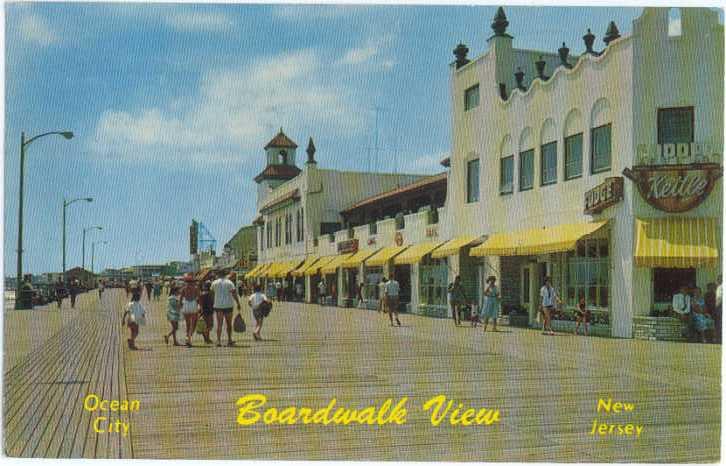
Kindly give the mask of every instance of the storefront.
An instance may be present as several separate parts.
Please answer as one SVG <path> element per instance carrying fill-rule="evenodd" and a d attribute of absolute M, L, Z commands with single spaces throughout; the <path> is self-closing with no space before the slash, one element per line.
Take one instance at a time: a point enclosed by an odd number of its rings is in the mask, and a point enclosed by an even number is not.
<path fill-rule="evenodd" d="M 470 248 L 480 242 L 479 236 L 471 235 L 464 235 L 452 239 L 446 242 L 431 253 L 431 259 L 441 261 L 431 264 L 436 266 L 437 270 L 432 270 L 433 274 L 438 274 L 442 273 L 440 267 L 445 264 L 448 272 L 447 282 L 451 284 L 458 275 L 459 275 L 467 302 L 478 303 L 480 294 L 478 279 L 478 261 L 469 255 Z M 446 317 L 452 317 L 451 312 L 447 302 Z"/>
<path fill-rule="evenodd" d="M 389 246 L 381 249 L 371 256 L 365 261 L 366 271 L 366 287 L 375 297 L 375 305 L 378 306 L 380 298 L 380 291 L 377 287 L 384 276 L 388 279 L 394 276 L 395 270 L 393 264 L 393 259 L 407 249 L 408 246 Z M 399 311 L 405 310 L 405 304 L 401 304 Z M 396 277 L 400 286 L 401 282 L 400 277 Z"/>
<path fill-rule="evenodd" d="M 377 252 L 377 249 L 367 249 L 363 250 L 359 250 L 342 263 L 341 270 L 343 277 L 344 302 L 344 306 L 353 306 L 357 305 L 359 296 L 359 288 L 361 297 L 364 304 L 366 299 L 365 284 L 362 278 L 362 270 L 364 261 Z"/>
<path fill-rule="evenodd" d="M 552 227 L 493 234 L 481 245 L 472 249 L 469 254 L 474 257 L 495 256 L 499 258 L 499 286 L 508 312 L 515 314 L 520 310 L 527 314 L 530 326 L 538 325 L 538 314 L 540 303 L 539 290 L 544 284 L 545 277 L 551 277 L 553 286 L 563 301 L 561 311 L 554 317 L 554 321 L 571 322 L 575 319 L 574 312 L 580 300 L 584 300 L 593 317 L 592 324 L 609 326 L 610 284 L 610 236 L 606 221 L 560 225 Z M 602 332 L 609 335 L 609 328 L 602 328 Z"/>
<path fill-rule="evenodd" d="M 342 276 L 339 282 L 338 268 L 340 269 L 344 261 L 349 258 L 352 254 L 342 254 L 335 256 L 326 264 L 321 267 L 321 274 L 324 276 L 326 285 L 326 296 L 325 305 L 338 306 L 343 305 L 339 298 L 342 284 Z"/>
<path fill-rule="evenodd" d="M 397 276 L 409 275 L 408 291 L 410 293 L 411 313 L 433 316 L 445 316 L 447 311 L 446 294 L 448 269 L 446 259 L 431 259 L 430 254 L 444 242 L 423 242 L 411 246 L 401 254 L 395 257 L 394 262 L 396 269 Z"/>

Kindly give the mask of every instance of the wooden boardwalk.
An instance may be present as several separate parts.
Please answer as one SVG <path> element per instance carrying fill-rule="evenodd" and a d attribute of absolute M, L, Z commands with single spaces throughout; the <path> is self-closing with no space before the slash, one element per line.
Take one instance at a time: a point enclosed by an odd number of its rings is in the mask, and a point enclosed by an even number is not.
<path fill-rule="evenodd" d="M 487 333 L 466 327 L 455 329 L 450 321 L 404 315 L 402 328 L 392 328 L 377 312 L 293 304 L 277 305 L 263 331 L 266 341 L 253 343 L 250 334 L 236 335 L 239 344 L 234 348 L 197 346 L 193 348 L 165 346 L 161 336 L 167 329 L 163 302 L 152 303 L 149 321 L 138 340 L 143 351 L 131 352 L 124 348 L 126 334 L 119 324 L 123 290 L 113 290 L 108 310 L 99 310 L 93 295 L 87 298 L 73 319 L 57 319 L 58 330 L 43 336 L 42 345 L 7 345 L 9 333 L 21 342 L 35 319 L 12 319 L 13 310 L 6 313 L 4 450 L 11 456 L 64 457 L 211 458 L 494 461 L 695 462 L 720 460 L 720 346 L 563 336 L 545 337 L 534 331 L 504 328 L 501 333 Z M 342 425 L 238 426 L 236 400 L 249 393 L 264 393 L 273 407 L 299 406 L 324 407 L 335 397 L 340 405 L 361 407 L 407 396 L 409 411 L 407 424 L 379 426 Z M 500 409 L 502 421 L 490 426 L 432 426 L 421 404 L 440 393 L 467 405 Z M 91 392 L 110 398 L 139 399 L 141 410 L 128 414 L 132 435 L 94 434 L 91 428 L 91 414 L 82 409 L 82 397 Z M 590 435 L 594 419 L 610 423 L 644 425 L 640 438 Z M 635 411 L 618 415 L 597 413 L 597 400 L 611 398 L 634 403 Z M 9 356 L 16 348 L 22 348 L 22 356 Z M 242 311 L 249 325 L 249 310 Z"/>

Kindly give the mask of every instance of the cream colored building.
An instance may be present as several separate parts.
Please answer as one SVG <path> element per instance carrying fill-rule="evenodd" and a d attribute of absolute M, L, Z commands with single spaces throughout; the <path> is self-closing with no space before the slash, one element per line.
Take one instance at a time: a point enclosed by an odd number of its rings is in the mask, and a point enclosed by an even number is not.
<path fill-rule="evenodd" d="M 452 276 L 459 273 L 467 280 L 467 289 L 481 301 L 482 281 L 488 275 L 498 276 L 505 304 L 524 306 L 534 326 L 543 277 L 549 274 L 567 307 L 572 310 L 581 294 L 596 317 L 609 325 L 609 332 L 615 337 L 632 337 L 635 318 L 667 306 L 674 287 L 683 282 L 704 288 L 720 274 L 722 189 L 718 174 L 722 163 L 723 129 L 723 26 L 719 24 L 717 12 L 706 8 L 680 8 L 680 34 L 669 36 L 669 23 L 676 13 L 666 8 L 648 8 L 633 22 L 631 35 L 621 37 L 612 23 L 607 29 L 605 49 L 589 45 L 590 51 L 575 56 L 550 52 L 516 49 L 516 39 L 506 33 L 507 21 L 501 8 L 494 20 L 487 50 L 480 56 L 467 60 L 465 46 L 457 47 L 457 61 L 451 65 L 451 96 L 453 140 L 446 212 L 442 220 L 447 238 L 463 238 L 466 245 L 449 258 Z M 688 185 L 668 198 L 668 191 L 651 185 L 644 198 L 632 180 L 622 177 L 625 170 L 649 166 L 664 176 L 664 183 L 674 183 L 679 176 L 710 180 L 715 187 L 682 212 L 667 212 L 651 205 L 661 200 L 672 210 L 688 201 Z M 585 193 L 602 184 L 602 196 L 594 199 L 601 212 L 585 214 Z M 666 165 L 678 165 L 682 172 L 659 172 Z M 484 244 L 466 243 L 465 238 L 477 238 Z M 621 201 L 616 194 L 619 182 L 623 188 Z M 606 30 L 604 25 L 593 25 L 593 31 Z M 574 49 L 585 49 L 581 44 L 567 44 Z M 595 38 L 586 33 L 585 43 Z"/>
<path fill-rule="evenodd" d="M 321 257 L 339 253 L 335 242 L 329 241 L 344 228 L 340 212 L 347 207 L 370 196 L 408 184 L 420 179 L 421 175 L 343 171 L 321 168 L 315 158 L 316 149 L 311 138 L 307 148 L 307 158 L 301 170 L 296 163 L 297 144 L 280 131 L 265 147 L 267 167 L 254 179 L 258 184 L 257 210 L 259 214 L 255 222 L 257 226 L 258 270 L 253 270 L 249 278 L 281 281 L 286 286 L 291 274 L 304 260 L 316 260 Z M 306 275 L 294 274 L 292 280 L 304 282 L 306 298 L 309 302 L 320 275 Z M 265 265 L 275 268 L 263 271 Z"/>

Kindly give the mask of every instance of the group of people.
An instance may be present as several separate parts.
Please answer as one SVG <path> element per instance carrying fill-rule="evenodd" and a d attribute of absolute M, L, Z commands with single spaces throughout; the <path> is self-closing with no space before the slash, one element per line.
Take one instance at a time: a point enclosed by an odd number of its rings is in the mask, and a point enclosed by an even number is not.
<path fill-rule="evenodd" d="M 469 312 L 469 317 L 472 326 L 483 325 L 483 330 L 486 331 L 491 320 L 492 326 L 492 331 L 497 332 L 497 320 L 499 316 L 501 304 L 501 293 L 496 284 L 497 279 L 494 275 L 487 277 L 484 286 L 482 308 L 477 311 L 475 303 L 467 298 L 460 276 L 456 276 L 454 281 L 448 287 L 448 300 L 455 326 L 460 326 L 464 309 L 467 305 Z M 547 276 L 544 280 L 544 284 L 540 289 L 539 316 L 542 323 L 542 335 L 554 335 L 555 333 L 552 327 L 552 318 L 556 315 L 562 304 L 562 300 L 552 283 L 551 277 Z M 574 333 L 578 335 L 582 326 L 585 335 L 589 334 L 591 315 L 591 311 L 587 308 L 584 296 L 580 296 L 575 313 L 576 323 Z"/>
<path fill-rule="evenodd" d="M 200 285 L 190 276 L 185 276 L 182 282 L 169 282 L 166 317 L 172 329 L 162 337 L 167 346 L 171 340 L 175 346 L 182 346 L 177 337 L 180 322 L 184 320 L 186 337 L 185 346 L 191 347 L 195 331 L 201 334 L 206 344 L 214 344 L 210 336 L 216 314 L 216 347 L 222 346 L 222 329 L 226 326 L 227 346 L 234 346 L 232 335 L 233 327 L 232 320 L 235 304 L 238 311 L 241 311 L 241 307 L 238 290 L 233 281 L 234 277 L 220 272 L 214 281 L 205 281 Z M 130 337 L 127 342 L 131 350 L 137 350 L 136 342 L 139 332 L 139 327 L 146 324 L 146 309 L 141 303 L 144 285 L 132 280 L 127 286 L 127 291 L 132 297 L 127 305 L 121 322 L 129 327 Z M 256 325 L 252 335 L 255 340 L 261 340 L 262 324 L 271 307 L 270 299 L 262 293 L 259 286 L 255 286 L 248 300 Z M 156 299 L 156 290 L 152 286 L 152 290 L 146 289 L 148 300 Z M 200 319 L 202 324 L 198 326 Z"/>
<path fill-rule="evenodd" d="M 483 304 L 479 312 L 477 311 L 473 302 L 467 298 L 461 281 L 461 277 L 457 275 L 454 280 L 447 288 L 447 298 L 454 322 L 455 326 L 460 326 L 465 308 L 467 305 L 471 325 L 475 327 L 479 324 L 483 324 L 483 330 L 486 331 L 491 320 L 492 324 L 492 331 L 497 332 L 497 321 L 501 300 L 501 296 L 500 291 L 496 284 L 496 277 L 492 276 L 487 277 L 484 288 L 483 297 Z"/>
<path fill-rule="evenodd" d="M 390 325 L 393 326 L 394 319 L 399 328 L 401 324 L 399 316 L 400 294 L 400 285 L 393 275 L 390 279 L 383 276 L 379 284 L 379 302 L 378 311 L 388 315 L 390 321 Z"/>
<path fill-rule="evenodd" d="M 704 295 L 699 287 L 682 285 L 672 298 L 671 309 L 675 317 L 686 323 L 686 331 L 700 342 L 721 342 L 722 296 L 722 278 L 720 274 L 716 283 L 708 283 Z"/>
<path fill-rule="evenodd" d="M 79 281 L 74 279 L 70 281 L 67 287 L 63 282 L 59 277 L 55 285 L 55 297 L 59 311 L 62 307 L 63 300 L 67 295 L 70 300 L 71 308 L 75 308 L 76 300 L 77 297 L 83 290 Z"/>

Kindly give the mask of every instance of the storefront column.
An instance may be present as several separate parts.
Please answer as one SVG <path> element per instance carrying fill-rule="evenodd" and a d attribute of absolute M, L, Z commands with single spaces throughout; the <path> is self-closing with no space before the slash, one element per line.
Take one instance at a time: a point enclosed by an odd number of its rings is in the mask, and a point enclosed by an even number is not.
<path fill-rule="evenodd" d="M 628 216 L 626 208 L 621 208 L 616 217 L 611 220 L 610 241 L 610 265 L 609 269 L 610 285 L 610 301 L 609 306 L 611 333 L 613 337 L 632 338 L 633 317 L 636 309 L 649 311 L 650 305 L 650 294 L 643 289 L 645 282 L 644 272 L 634 266 L 634 221 L 632 216 Z"/>
<path fill-rule="evenodd" d="M 410 305 L 411 309 L 411 313 L 416 313 L 420 302 L 419 296 L 420 290 L 420 268 L 419 270 L 420 263 L 416 263 L 411 265 L 410 269 L 411 273 L 410 281 L 411 285 L 411 301 Z"/>
<path fill-rule="evenodd" d="M 312 281 L 312 277 L 310 276 L 304 276 L 304 300 L 307 304 L 312 302 L 312 286 L 311 288 Z"/>
<path fill-rule="evenodd" d="M 341 308 L 343 305 L 346 291 L 344 289 L 343 284 L 344 280 L 343 279 L 344 270 L 341 266 L 337 269 L 336 276 L 337 288 L 336 305 Z"/>

